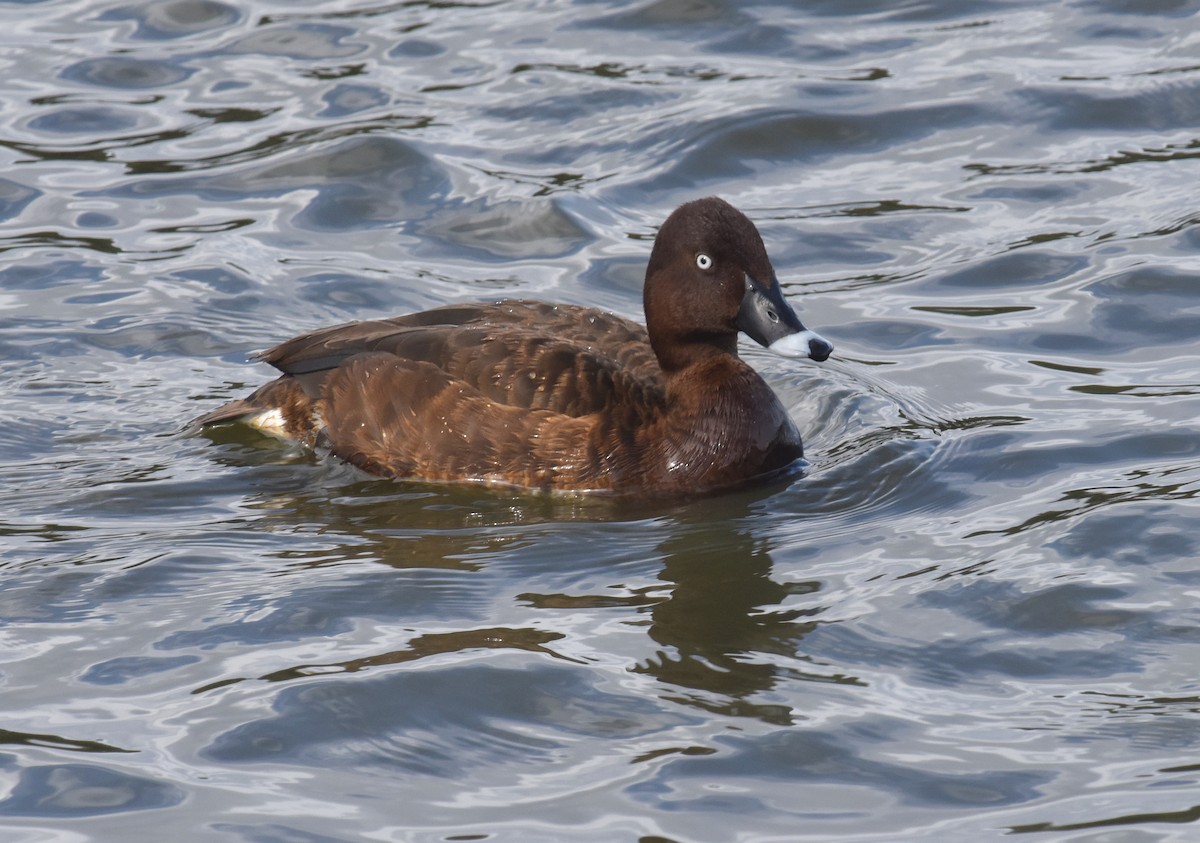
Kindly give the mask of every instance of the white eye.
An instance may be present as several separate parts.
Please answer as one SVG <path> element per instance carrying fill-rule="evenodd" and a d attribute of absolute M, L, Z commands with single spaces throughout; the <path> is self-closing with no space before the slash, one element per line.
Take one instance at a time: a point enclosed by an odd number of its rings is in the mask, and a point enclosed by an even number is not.
<path fill-rule="evenodd" d="M 699 253 L 696 257 L 696 264 L 699 269 L 704 270 L 710 269 L 713 265 L 713 261 L 711 257 L 703 253 Z"/>

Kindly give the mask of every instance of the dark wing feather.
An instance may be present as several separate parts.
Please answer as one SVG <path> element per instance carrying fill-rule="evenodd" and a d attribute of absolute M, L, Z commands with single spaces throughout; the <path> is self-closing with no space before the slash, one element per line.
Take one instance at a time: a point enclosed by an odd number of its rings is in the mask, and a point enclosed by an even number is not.
<path fill-rule="evenodd" d="M 594 309 L 534 302 L 502 302 L 493 304 L 453 305 L 390 319 L 350 323 L 320 330 L 284 342 L 262 354 L 262 359 L 295 378 L 313 399 L 320 397 L 328 372 L 356 354 L 383 352 L 403 360 L 430 363 L 495 402 L 526 409 L 546 409 L 573 416 L 587 415 L 612 405 L 618 396 L 640 403 L 660 400 L 663 387 L 660 371 L 641 325 Z"/>
<path fill-rule="evenodd" d="M 525 410 L 493 402 L 432 364 L 399 359 L 387 353 L 367 353 L 350 358 L 329 375 L 320 409 L 327 425 L 321 436 L 333 454 L 376 475 L 444 480 L 467 479 L 548 489 L 587 487 L 604 472 L 589 443 L 596 434 L 595 420 L 574 419 L 546 410 Z"/>

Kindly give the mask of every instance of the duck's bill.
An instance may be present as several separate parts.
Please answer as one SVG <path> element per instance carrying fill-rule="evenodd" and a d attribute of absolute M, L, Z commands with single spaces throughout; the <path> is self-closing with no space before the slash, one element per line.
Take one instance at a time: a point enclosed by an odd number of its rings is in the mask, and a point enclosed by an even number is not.
<path fill-rule="evenodd" d="M 793 309 L 784 297 L 777 280 L 772 278 L 769 286 L 765 289 L 747 277 L 746 288 L 739 313 L 735 322 L 736 326 L 749 337 L 774 352 L 789 357 L 806 357 L 819 362 L 826 360 L 832 352 L 833 345 L 816 333 L 804 327 Z"/>
<path fill-rule="evenodd" d="M 767 348 L 772 351 L 783 356 L 794 357 L 802 357 L 806 356 L 817 362 L 823 362 L 831 355 L 833 348 L 832 344 L 815 332 L 805 329 L 800 332 L 783 337 L 769 344 Z"/>

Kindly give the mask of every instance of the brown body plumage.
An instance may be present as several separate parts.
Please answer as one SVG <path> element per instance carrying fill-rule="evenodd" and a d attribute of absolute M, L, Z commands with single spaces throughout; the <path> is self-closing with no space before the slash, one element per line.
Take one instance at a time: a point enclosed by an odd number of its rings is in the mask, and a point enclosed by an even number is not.
<path fill-rule="evenodd" d="M 825 360 L 831 346 L 804 328 L 783 299 L 759 235 L 748 219 L 719 199 L 705 199 L 682 206 L 664 224 L 651 255 L 644 297 L 649 331 L 628 320 L 591 308 L 524 301 L 453 305 L 390 319 L 349 323 L 293 338 L 260 356 L 285 374 L 245 399 L 236 400 L 197 420 L 202 425 L 238 420 L 323 449 L 371 473 L 390 477 L 505 484 L 544 490 L 596 491 L 630 495 L 693 493 L 737 485 L 786 467 L 803 454 L 799 433 L 772 391 L 754 370 L 736 356 L 737 330 L 780 350 Z"/>

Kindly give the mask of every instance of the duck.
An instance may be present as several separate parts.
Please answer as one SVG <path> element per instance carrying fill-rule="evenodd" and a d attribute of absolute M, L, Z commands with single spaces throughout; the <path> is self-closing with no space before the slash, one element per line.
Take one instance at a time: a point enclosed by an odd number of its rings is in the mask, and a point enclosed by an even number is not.
<path fill-rule="evenodd" d="M 660 227 L 650 252 L 643 288 L 644 325 L 593 307 L 521 299 L 452 304 L 392 318 L 348 322 L 297 336 L 255 356 L 282 373 L 246 397 L 231 401 L 193 421 L 200 429 L 234 421 L 329 454 L 374 475 L 402 480 L 484 484 L 553 493 L 605 494 L 633 498 L 703 494 L 738 487 L 779 475 L 803 460 L 804 450 L 797 426 L 770 386 L 737 352 L 739 332 L 777 354 L 825 362 L 834 346 L 803 324 L 784 295 L 758 229 L 746 215 L 721 198 L 707 197 L 679 205 Z"/>

